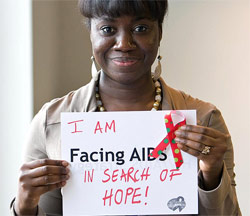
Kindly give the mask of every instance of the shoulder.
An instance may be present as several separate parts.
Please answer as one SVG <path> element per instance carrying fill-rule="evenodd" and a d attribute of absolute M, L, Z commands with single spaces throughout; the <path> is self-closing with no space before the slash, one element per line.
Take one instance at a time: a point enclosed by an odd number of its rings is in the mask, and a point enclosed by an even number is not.
<path fill-rule="evenodd" d="M 95 96 L 94 98 L 95 90 L 95 83 L 92 79 L 88 84 L 82 87 L 77 90 L 69 92 L 68 94 L 60 98 L 57 98 L 50 101 L 45 104 L 44 105 L 39 112 L 36 117 L 37 118 L 44 122 L 44 126 L 50 125 L 53 124 L 60 123 L 60 114 L 63 112 L 81 112 L 92 111 L 96 109 Z"/>
<path fill-rule="evenodd" d="M 194 97 L 188 94 L 183 91 L 175 89 L 169 86 L 163 81 L 163 87 L 165 88 L 166 96 L 167 100 L 172 104 L 172 109 L 181 110 L 185 110 L 183 109 L 190 110 L 196 110 L 197 112 L 197 124 L 200 125 L 214 128 L 223 132 L 227 131 L 224 120 L 219 109 L 214 105 L 213 104 Z"/>
<path fill-rule="evenodd" d="M 86 85 L 75 91 L 73 91 L 62 97 L 54 99 L 43 106 L 33 119 L 31 123 L 29 132 L 27 137 L 26 144 L 24 160 L 27 161 L 33 160 L 39 158 L 45 158 L 47 157 L 55 159 L 60 159 L 61 146 L 60 145 L 60 118 L 62 112 L 85 112 L 97 109 L 96 108 L 95 97 L 94 95 L 95 93 L 94 89 L 95 85 L 94 81 L 92 81 Z"/>
<path fill-rule="evenodd" d="M 182 91 L 180 91 L 187 105 L 187 108 L 190 109 L 196 109 L 197 111 L 197 124 L 200 125 L 204 126 L 211 127 L 222 132 L 227 133 L 228 131 L 226 127 L 225 123 L 220 110 L 213 104 L 209 102 L 204 101 L 197 98 L 195 98 L 188 94 Z"/>

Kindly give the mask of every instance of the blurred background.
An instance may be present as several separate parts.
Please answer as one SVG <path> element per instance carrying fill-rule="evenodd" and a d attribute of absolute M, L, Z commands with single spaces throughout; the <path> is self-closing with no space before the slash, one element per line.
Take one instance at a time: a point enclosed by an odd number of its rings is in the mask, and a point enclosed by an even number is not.
<path fill-rule="evenodd" d="M 0 89 L 1 93 L 0 120 L 0 215 L 9 215 L 9 202 L 15 196 L 23 146 L 28 127 L 31 120 L 44 103 L 54 98 L 63 96 L 69 92 L 82 86 L 90 80 L 91 54 L 91 48 L 89 36 L 77 7 L 77 0 L 1 0 L 0 15 Z M 250 215 L 250 208 L 249 203 L 250 189 L 249 185 L 250 179 L 249 159 L 250 145 L 250 30 L 250 0 L 169 0 L 169 13 L 164 25 L 164 34 L 161 44 L 161 50 L 164 80 L 172 87 L 183 90 L 193 96 L 213 103 L 221 110 L 232 137 L 235 151 L 235 167 L 238 198 L 243 215 Z"/>

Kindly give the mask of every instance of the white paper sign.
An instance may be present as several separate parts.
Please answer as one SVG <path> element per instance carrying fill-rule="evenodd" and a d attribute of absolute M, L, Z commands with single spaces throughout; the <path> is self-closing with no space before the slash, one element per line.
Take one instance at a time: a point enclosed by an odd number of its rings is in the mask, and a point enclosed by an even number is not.
<path fill-rule="evenodd" d="M 146 111 L 144 112 L 115 112 L 67 113 L 62 113 L 61 118 L 61 139 L 62 159 L 67 160 L 70 164 L 71 176 L 63 190 L 63 215 L 130 215 L 185 214 L 198 214 L 198 202 L 197 159 L 182 151 L 183 163 L 179 169 L 177 169 L 170 145 L 156 160 L 149 156 L 153 149 L 166 137 L 167 133 L 164 118 L 170 111 L 158 111 L 156 112 Z M 181 111 L 186 118 L 187 124 L 196 125 L 196 111 L 192 110 Z"/>

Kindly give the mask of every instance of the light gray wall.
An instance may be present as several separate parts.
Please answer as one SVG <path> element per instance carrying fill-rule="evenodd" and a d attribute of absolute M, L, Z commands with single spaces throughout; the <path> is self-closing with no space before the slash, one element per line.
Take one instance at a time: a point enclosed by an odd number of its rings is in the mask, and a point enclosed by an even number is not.
<path fill-rule="evenodd" d="M 91 63 L 90 59 L 91 55 L 91 46 L 89 40 L 89 36 L 83 23 L 83 19 L 77 7 L 77 0 L 72 0 L 64 1 L 52 0 L 48 1 L 44 0 L 33 0 L 33 40 L 34 62 L 34 112 L 36 113 L 44 103 L 49 101 L 54 98 L 62 96 L 88 82 L 90 78 L 90 71 Z"/>
<path fill-rule="evenodd" d="M 235 153 L 236 175 L 237 191 L 239 200 L 243 215 L 250 215 L 249 197 L 250 193 L 250 171 L 249 167 L 250 137 L 250 74 L 250 9 L 248 0 L 171 0 L 170 5 L 169 15 L 164 27 L 165 33 L 161 45 L 161 50 L 163 57 L 163 67 L 165 80 L 172 86 L 178 89 L 181 89 L 193 96 L 213 103 L 221 110 L 232 137 Z"/>
<path fill-rule="evenodd" d="M 18 0 L 12 0 L 10 1 L 1 1 L 0 12 L 0 90 L 1 94 L 0 105 L 0 136 L 1 140 L 0 145 L 0 215 L 4 216 L 9 215 L 9 206 L 11 201 L 16 195 L 18 179 L 19 169 L 21 165 L 21 153 L 23 148 L 24 138 L 31 120 L 33 111 L 32 108 L 33 101 L 32 100 L 32 46 L 31 40 L 32 35 L 31 26 L 31 0 L 22 1 Z"/>
<path fill-rule="evenodd" d="M 249 53 L 250 47 L 250 36 L 249 31 L 250 9 L 248 0 L 170 0 L 170 6 L 169 15 L 164 25 L 164 35 L 161 45 L 162 62 L 164 71 L 163 76 L 169 85 L 187 92 L 196 97 L 214 103 L 222 112 L 233 139 L 235 150 L 235 154 L 237 189 L 240 205 L 243 215 L 250 215 L 249 200 L 250 189 L 249 185 L 250 177 L 249 163 L 250 117 L 249 113 L 250 107 L 250 77 Z M 90 62 L 91 50 L 88 33 L 81 23 L 81 17 L 78 12 L 76 0 L 59 1 L 55 0 L 33 0 L 34 54 L 34 109 L 36 113 L 44 102 L 56 97 L 60 97 L 70 91 L 79 87 L 88 82 L 90 78 Z"/>

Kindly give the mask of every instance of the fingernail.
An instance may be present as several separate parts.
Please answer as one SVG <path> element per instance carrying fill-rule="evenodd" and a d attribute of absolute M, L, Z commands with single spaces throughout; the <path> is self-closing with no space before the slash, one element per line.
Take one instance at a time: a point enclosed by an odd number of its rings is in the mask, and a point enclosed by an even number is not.
<path fill-rule="evenodd" d="M 66 180 L 67 180 L 71 177 L 69 175 L 65 175 L 63 178 Z"/>
<path fill-rule="evenodd" d="M 177 130 L 175 132 L 176 135 L 180 135 L 181 133 L 181 131 Z"/>
<path fill-rule="evenodd" d="M 174 140 L 176 140 L 174 141 L 178 143 L 180 140 L 180 139 L 176 137 Z"/>
<path fill-rule="evenodd" d="M 70 164 L 66 161 L 62 161 L 62 165 L 66 167 L 67 166 Z"/>
<path fill-rule="evenodd" d="M 186 128 L 185 124 L 183 127 L 182 125 L 179 129 L 183 130 L 187 129 Z"/>
<path fill-rule="evenodd" d="M 67 168 L 64 168 L 63 173 L 63 174 L 67 174 L 71 171 Z"/>
<path fill-rule="evenodd" d="M 61 182 L 62 187 L 66 185 L 66 181 L 62 181 L 64 182 Z"/>
<path fill-rule="evenodd" d="M 177 143 L 177 147 L 181 149 L 183 148 L 183 144 L 179 143 Z"/>

